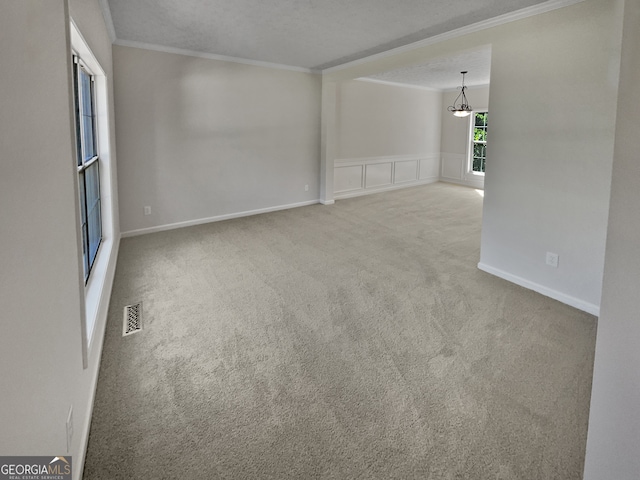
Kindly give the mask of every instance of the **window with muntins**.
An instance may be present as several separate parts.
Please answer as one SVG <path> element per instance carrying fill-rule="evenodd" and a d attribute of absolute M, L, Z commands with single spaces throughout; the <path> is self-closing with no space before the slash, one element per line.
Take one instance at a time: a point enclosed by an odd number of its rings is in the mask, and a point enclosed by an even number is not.
<path fill-rule="evenodd" d="M 97 145 L 95 99 L 95 85 L 93 76 L 78 57 L 74 55 L 74 91 L 77 149 L 77 165 L 79 192 L 80 213 L 82 228 L 83 260 L 85 283 L 88 279 L 102 239 L 102 227 L 100 197 L 99 157 Z"/>
<path fill-rule="evenodd" d="M 471 171 L 475 173 L 480 173 L 484 174 L 486 163 L 486 150 L 487 142 L 488 120 L 488 111 L 474 112 L 471 131 Z"/>

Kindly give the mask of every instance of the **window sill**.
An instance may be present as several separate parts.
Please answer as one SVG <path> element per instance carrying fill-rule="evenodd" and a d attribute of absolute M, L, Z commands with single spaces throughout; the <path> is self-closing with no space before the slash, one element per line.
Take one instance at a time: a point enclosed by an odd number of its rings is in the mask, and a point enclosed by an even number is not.
<path fill-rule="evenodd" d="M 97 324 L 102 302 L 109 300 L 103 298 L 109 269 L 110 260 L 113 248 L 113 239 L 109 238 L 105 239 L 103 238 L 88 281 L 85 287 L 85 308 L 86 342 L 88 349 L 88 354 L 90 354 L 95 328 Z"/>

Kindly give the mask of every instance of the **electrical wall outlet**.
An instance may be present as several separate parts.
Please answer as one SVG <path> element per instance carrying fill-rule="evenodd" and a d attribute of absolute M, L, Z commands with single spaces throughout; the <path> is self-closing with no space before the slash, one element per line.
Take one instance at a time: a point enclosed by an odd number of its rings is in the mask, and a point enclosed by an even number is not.
<path fill-rule="evenodd" d="M 546 252 L 546 264 L 552 267 L 556 268 L 558 267 L 559 259 L 559 255 L 555 253 L 550 252 Z"/>
<path fill-rule="evenodd" d="M 70 406 L 66 423 L 67 443 L 67 452 L 70 453 L 71 451 L 73 436 L 74 431 L 73 428 L 73 408 L 74 407 Z"/>
<path fill-rule="evenodd" d="M 151 206 L 144 206 L 144 215 L 146 216 L 151 215 Z"/>
<path fill-rule="evenodd" d="M 305 186 L 305 191 L 308 191 L 309 190 L 309 186 L 307 183 Z"/>

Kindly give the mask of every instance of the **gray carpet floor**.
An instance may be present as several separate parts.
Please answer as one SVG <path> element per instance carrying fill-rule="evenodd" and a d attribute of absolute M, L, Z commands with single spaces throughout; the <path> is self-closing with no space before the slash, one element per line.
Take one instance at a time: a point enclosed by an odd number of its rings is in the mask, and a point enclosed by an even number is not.
<path fill-rule="evenodd" d="M 483 198 L 473 189 L 439 183 L 339 201 L 333 206 L 317 205 L 125 239 L 121 245 L 107 328 L 84 474 L 85 479 L 581 479 L 583 466 L 597 318 L 477 270 Z M 132 336 L 122 337 L 122 307 L 142 300 L 145 328 Z"/>

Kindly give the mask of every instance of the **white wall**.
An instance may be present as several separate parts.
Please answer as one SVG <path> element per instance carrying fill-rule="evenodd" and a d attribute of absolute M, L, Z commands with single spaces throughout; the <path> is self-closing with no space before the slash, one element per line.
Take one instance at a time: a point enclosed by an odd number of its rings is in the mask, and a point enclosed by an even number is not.
<path fill-rule="evenodd" d="M 338 85 L 336 117 L 336 149 L 334 163 L 334 192 L 336 199 L 383 190 L 437 181 L 439 176 L 440 154 L 440 113 L 442 106 L 442 94 L 437 91 L 358 80 L 344 82 Z"/>
<path fill-rule="evenodd" d="M 77 177 L 75 165 L 71 79 L 71 47 L 69 41 L 69 11 L 109 76 L 111 70 L 110 43 L 97 1 L 65 0 L 25 0 L 18 2 L 4 0 L 0 20 L 0 82 L 2 89 L 0 96 L 0 233 L 0 297 L 2 328 L 0 339 L 0 381 L 4 387 L 0 413 L 0 454 L 5 455 L 73 455 L 75 478 L 80 478 L 89 423 L 94 384 L 98 370 L 100 347 L 92 350 L 87 369 L 83 369 L 81 324 L 84 295 L 77 202 Z M 70 405 L 73 409 L 75 431 L 71 448 L 67 450 L 65 425 Z"/>
<path fill-rule="evenodd" d="M 640 89 L 640 29 L 640 0 L 625 0 L 623 45 L 612 182 L 601 313 L 598 325 L 592 396 L 584 478 L 588 480 L 612 479 L 621 480 L 636 480 L 640 475 L 640 344 L 640 315 L 638 305 L 638 293 L 640 289 L 640 214 L 640 154 L 636 137 L 640 131 Z"/>
<path fill-rule="evenodd" d="M 475 174 L 469 172 L 470 127 L 473 116 L 460 118 L 454 116 L 446 110 L 446 107 L 453 104 L 460 91 L 460 90 L 447 91 L 443 93 L 441 152 L 441 180 L 477 188 L 484 188 L 484 176 Z M 469 102 L 474 110 L 487 110 L 489 105 L 489 85 L 480 87 L 470 87 L 466 89 Z"/>
<path fill-rule="evenodd" d="M 114 59 L 119 169 L 118 176 L 121 227 L 123 232 L 144 232 L 266 209 L 317 202 L 319 198 L 320 118 L 321 81 L 319 75 L 281 70 L 114 45 Z M 143 206 L 151 206 L 152 215 L 143 216 Z"/>

